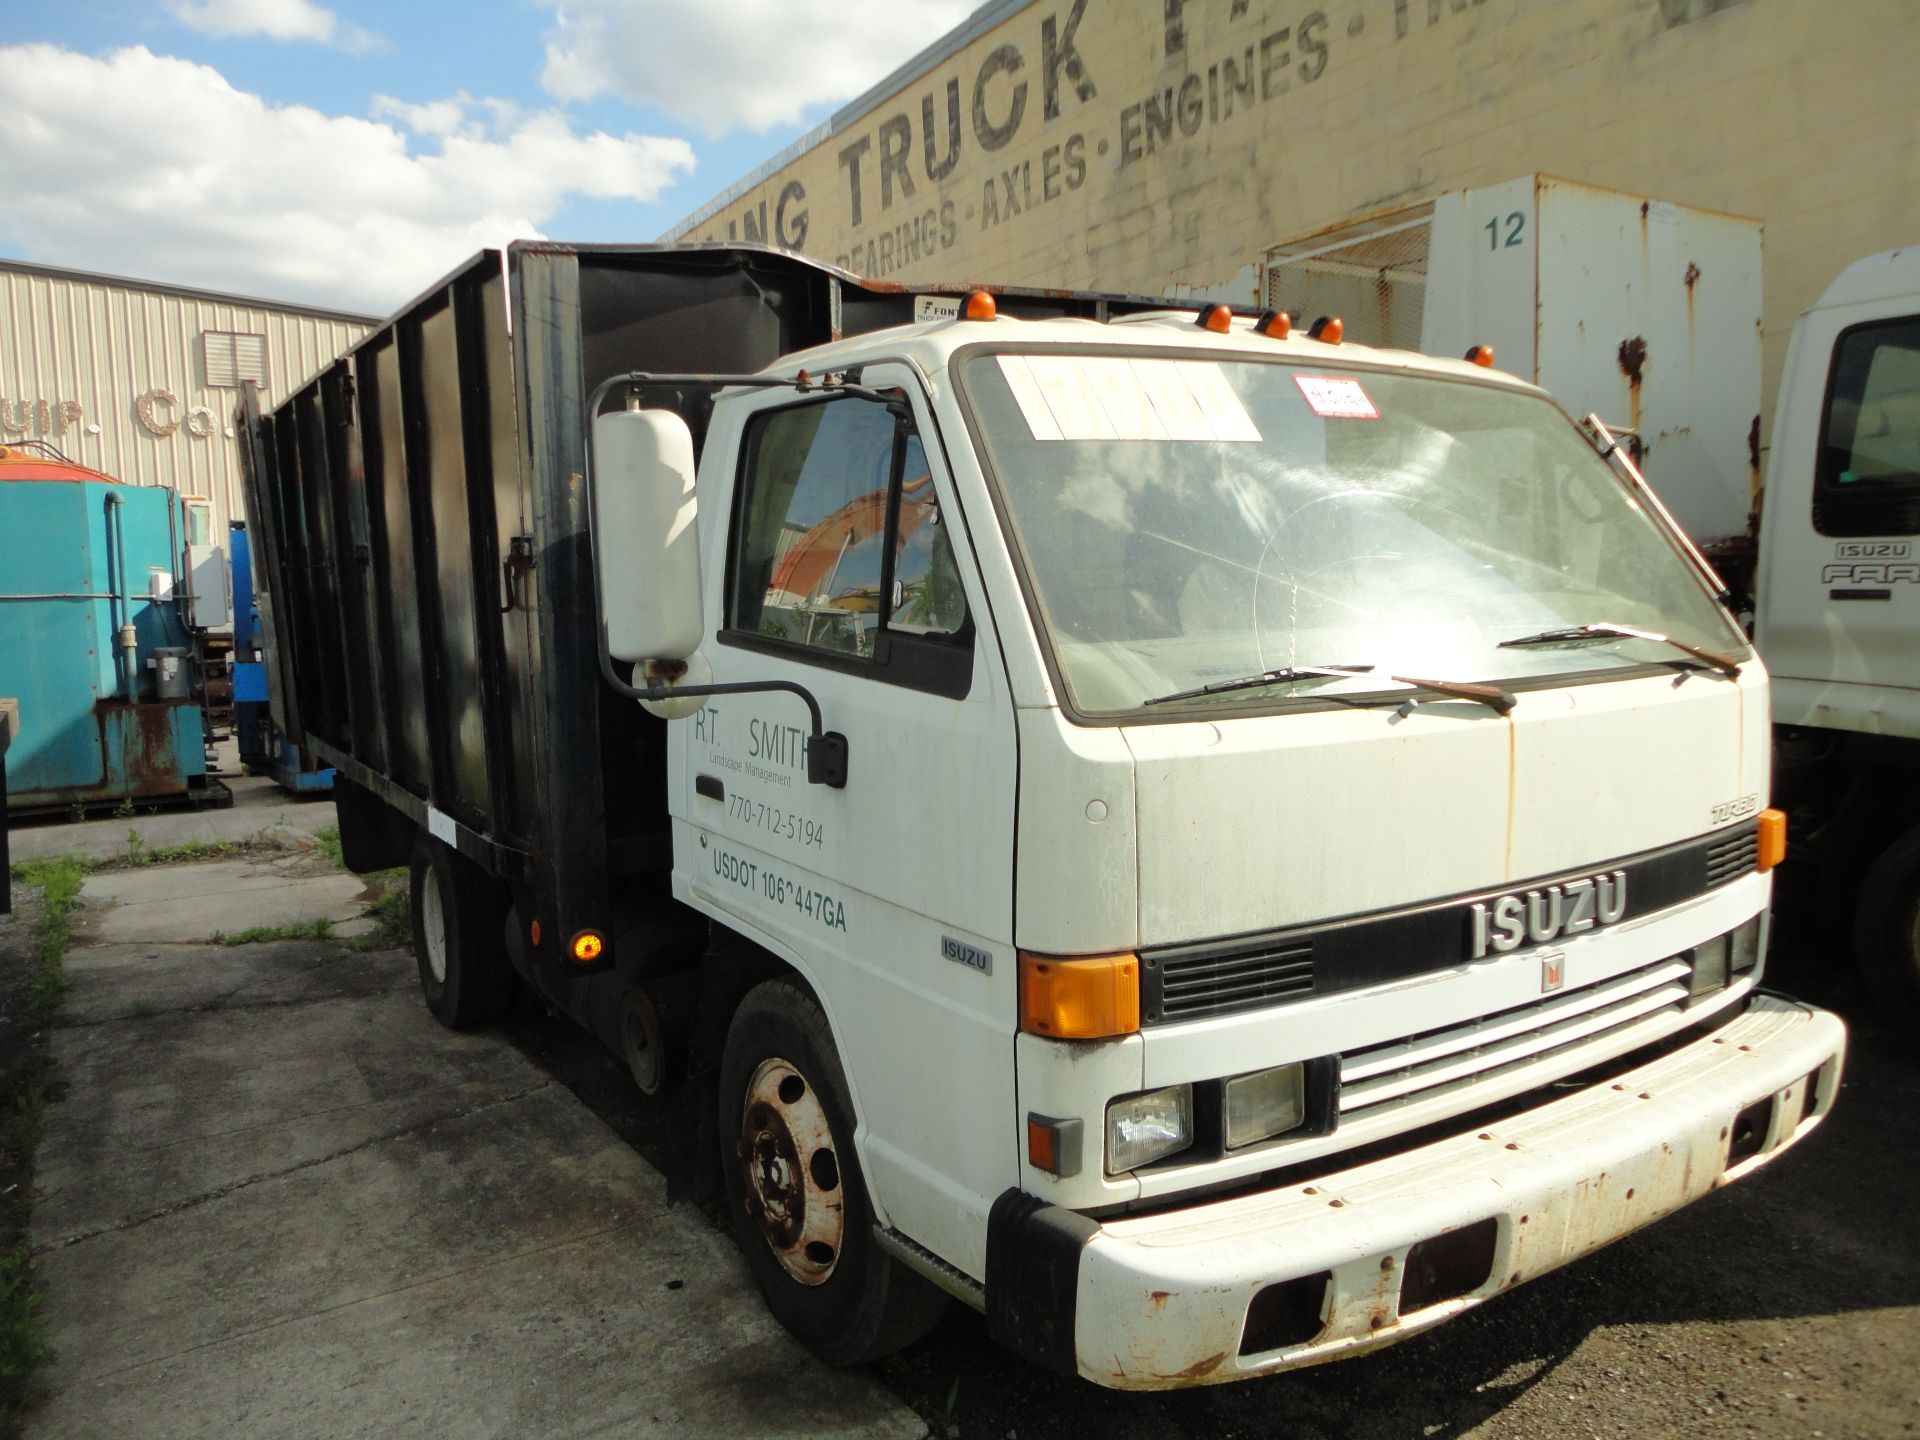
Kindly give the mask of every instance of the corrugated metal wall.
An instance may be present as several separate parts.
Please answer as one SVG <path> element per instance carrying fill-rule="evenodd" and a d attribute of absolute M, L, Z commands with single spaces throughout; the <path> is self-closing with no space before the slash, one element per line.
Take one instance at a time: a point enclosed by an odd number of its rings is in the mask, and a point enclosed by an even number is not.
<path fill-rule="evenodd" d="M 212 503 L 212 538 L 219 544 L 230 519 L 244 519 L 237 444 L 232 426 L 239 390 L 209 385 L 203 336 L 210 332 L 265 336 L 264 409 L 276 403 L 368 332 L 376 322 L 371 318 L 273 305 L 265 301 L 174 288 L 0 260 L 0 444 L 44 439 L 68 457 L 131 483 L 165 485 Z"/>

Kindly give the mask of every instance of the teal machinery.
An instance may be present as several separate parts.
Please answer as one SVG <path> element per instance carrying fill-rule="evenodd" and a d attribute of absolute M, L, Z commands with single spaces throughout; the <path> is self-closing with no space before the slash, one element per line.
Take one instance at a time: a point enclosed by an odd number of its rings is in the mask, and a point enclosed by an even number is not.
<path fill-rule="evenodd" d="M 183 609 L 176 493 L 169 489 L 125 484 L 59 457 L 0 447 L 0 694 L 20 699 L 21 731 L 7 757 L 6 780 L 11 810 L 90 810 L 210 796 L 191 639 Z"/>

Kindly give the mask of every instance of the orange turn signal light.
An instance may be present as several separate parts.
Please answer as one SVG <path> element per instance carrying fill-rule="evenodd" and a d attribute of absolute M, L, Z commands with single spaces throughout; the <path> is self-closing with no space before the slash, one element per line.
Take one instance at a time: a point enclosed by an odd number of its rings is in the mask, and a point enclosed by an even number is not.
<path fill-rule="evenodd" d="M 1221 302 L 1204 306 L 1197 314 L 1195 324 L 1213 333 L 1225 334 L 1230 331 L 1233 315 L 1231 308 Z"/>
<path fill-rule="evenodd" d="M 974 291 L 967 295 L 961 308 L 961 314 L 964 319 L 975 321 L 990 321 L 997 318 L 997 303 L 992 295 L 984 291 Z"/>
<path fill-rule="evenodd" d="M 1344 335 L 1344 321 L 1338 316 L 1323 316 L 1315 321 L 1309 332 L 1309 338 L 1329 344 L 1340 344 Z"/>
<path fill-rule="evenodd" d="M 1495 350 L 1491 345 L 1480 344 L 1472 347 L 1465 353 L 1464 359 L 1471 363 L 1486 368 L 1492 368 L 1495 362 Z"/>
<path fill-rule="evenodd" d="M 1783 810 L 1770 808 L 1761 811 L 1758 820 L 1757 870 L 1763 873 L 1772 870 L 1784 860 L 1787 849 L 1787 816 Z"/>
<path fill-rule="evenodd" d="M 1256 332 L 1271 338 L 1283 340 L 1289 338 L 1292 320 L 1291 315 L 1285 311 L 1265 311 L 1253 325 Z"/>
<path fill-rule="evenodd" d="M 1054 1039 L 1095 1039 L 1134 1033 L 1140 1028 L 1139 959 L 1132 952 L 1086 957 L 1058 957 L 1021 951 L 1019 957 L 1020 1027 L 1025 1032 Z"/>
<path fill-rule="evenodd" d="M 584 963 L 590 963 L 600 958 L 605 949 L 605 939 L 599 933 L 591 930 L 584 930 L 575 935 L 571 941 L 570 952 L 575 960 Z"/>
<path fill-rule="evenodd" d="M 529 937 L 531 945 L 538 948 L 541 943 L 543 932 L 540 920 L 536 917 L 531 922 L 529 928 Z"/>

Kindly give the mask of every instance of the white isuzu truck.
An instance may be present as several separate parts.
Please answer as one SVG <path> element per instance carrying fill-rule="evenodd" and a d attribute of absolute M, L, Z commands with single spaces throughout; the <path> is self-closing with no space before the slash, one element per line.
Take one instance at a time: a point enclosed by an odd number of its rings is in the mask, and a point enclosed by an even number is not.
<path fill-rule="evenodd" d="M 280 726 L 336 768 L 349 864 L 413 863 L 418 962 L 428 1005 L 451 1026 L 490 1020 L 524 982 L 625 1053 L 644 1089 L 689 1082 L 706 1098 L 739 1241 L 774 1313 L 829 1360 L 861 1361 L 912 1341 L 958 1296 L 1019 1354 L 1107 1386 L 1146 1389 L 1218 1382 L 1341 1357 L 1412 1335 L 1750 1173 L 1808 1134 L 1834 1103 L 1846 1041 L 1838 1019 L 1761 989 L 1771 878 L 1785 830 L 1769 803 L 1768 679 L 1699 559 L 1598 425 L 1583 431 L 1540 390 L 1478 364 L 1341 344 L 1341 326 L 1108 297 L 1005 291 L 913 297 L 762 249 L 522 246 L 478 257 L 247 431 Z"/>

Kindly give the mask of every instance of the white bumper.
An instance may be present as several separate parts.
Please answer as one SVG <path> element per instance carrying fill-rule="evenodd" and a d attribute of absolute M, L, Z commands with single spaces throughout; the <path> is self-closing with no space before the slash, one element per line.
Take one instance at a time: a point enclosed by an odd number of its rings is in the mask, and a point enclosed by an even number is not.
<path fill-rule="evenodd" d="M 1282 1189 L 1102 1225 L 1080 1254 L 1073 1337 L 1080 1374 L 1102 1385 L 1142 1390 L 1214 1383 L 1342 1358 L 1422 1331 L 1506 1289 L 1590 1252 L 1756 1169 L 1809 1132 L 1830 1107 L 1838 1086 L 1846 1033 L 1837 1017 L 1774 997 L 1758 996 L 1747 1012 L 1711 1035 L 1609 1082 L 1461 1135 Z"/>

